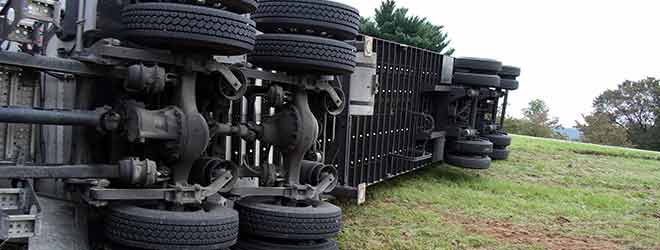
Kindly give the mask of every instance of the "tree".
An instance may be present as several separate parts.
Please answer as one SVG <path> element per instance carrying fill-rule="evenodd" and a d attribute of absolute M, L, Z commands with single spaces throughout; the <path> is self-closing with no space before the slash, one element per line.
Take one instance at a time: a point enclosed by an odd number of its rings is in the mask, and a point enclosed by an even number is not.
<path fill-rule="evenodd" d="M 520 119 L 512 117 L 507 117 L 504 122 L 503 126 L 508 133 L 523 135 L 526 135 L 526 131 L 523 129 L 529 125 L 529 123 L 522 119 Z"/>
<path fill-rule="evenodd" d="M 444 26 L 435 25 L 426 18 L 410 15 L 407 8 L 403 8 L 397 7 L 395 0 L 384 0 L 376 11 L 374 18 L 361 18 L 361 23 L 360 27 L 363 34 L 422 48 L 452 56 L 455 50 L 449 47 L 450 41 L 447 34 L 443 31 Z"/>
<path fill-rule="evenodd" d="M 530 102 L 527 108 L 523 109 L 524 119 L 519 119 L 510 117 L 505 120 L 504 128 L 511 133 L 538 137 L 562 139 L 567 139 L 555 130 L 562 128 L 559 122 L 558 118 L 550 118 L 550 110 L 546 103 L 543 100 L 537 99 Z"/>
<path fill-rule="evenodd" d="M 653 78 L 648 78 L 638 81 L 626 81 L 620 85 L 614 90 L 608 90 L 603 93 L 594 100 L 594 106 L 595 112 L 606 116 L 610 123 L 625 129 L 629 139 L 638 148 L 654 150 L 660 150 L 660 128 L 658 128 L 658 121 L 660 121 L 660 80 Z"/>
<path fill-rule="evenodd" d="M 612 123 L 608 114 L 595 112 L 587 116 L 583 116 L 585 123 L 575 122 L 577 123 L 576 127 L 582 132 L 583 136 L 582 140 L 585 142 L 597 144 L 614 146 L 633 147 L 632 142 L 628 139 L 628 134 L 625 128 L 614 123 Z"/>
<path fill-rule="evenodd" d="M 549 108 L 544 101 L 539 99 L 535 99 L 530 102 L 528 108 L 523 109 L 523 114 L 525 118 L 530 124 L 530 126 L 524 129 L 528 130 L 526 134 L 531 136 L 540 137 L 553 138 L 557 138 L 562 137 L 554 130 L 562 127 L 559 123 L 558 118 L 550 118 L 549 114 L 550 112 Z"/>

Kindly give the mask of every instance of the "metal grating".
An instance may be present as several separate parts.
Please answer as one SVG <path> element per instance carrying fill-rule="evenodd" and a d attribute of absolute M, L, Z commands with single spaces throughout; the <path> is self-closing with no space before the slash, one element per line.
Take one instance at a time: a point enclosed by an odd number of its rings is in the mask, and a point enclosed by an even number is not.
<path fill-rule="evenodd" d="M 431 163 L 430 155 L 424 154 L 425 144 L 418 142 L 416 137 L 419 130 L 425 126 L 423 119 L 418 113 L 427 113 L 433 106 L 424 93 L 440 84 L 450 82 L 452 78 L 447 79 L 447 74 L 443 74 L 443 64 L 453 63 L 441 54 L 384 40 L 374 39 L 373 52 L 377 54 L 377 73 L 380 79 L 378 89 L 375 93 L 373 116 L 348 115 L 350 108 L 346 108 L 343 113 L 337 116 L 327 115 L 319 106 L 318 99 L 311 95 L 312 109 L 316 115 L 320 126 L 320 135 L 316 148 L 324 152 L 323 159 L 326 164 L 333 165 L 338 168 L 340 185 L 354 189 L 361 185 L 372 185 L 427 166 Z M 228 137 L 229 141 L 224 142 L 227 158 L 233 161 L 256 167 L 266 163 L 281 165 L 280 153 L 269 146 Z M 227 116 L 227 120 L 236 124 L 255 119 L 263 119 L 273 113 L 259 98 L 250 100 L 246 99 L 232 102 L 231 112 Z M 350 77 L 342 77 L 343 89 L 346 97 L 350 96 Z M 258 84 L 262 82 L 266 85 L 267 81 L 259 79 L 250 79 Z"/>
<path fill-rule="evenodd" d="M 429 165 L 431 161 L 418 151 L 420 148 L 416 139 L 417 131 L 423 127 L 422 117 L 413 113 L 423 112 L 430 106 L 430 102 L 422 103 L 424 90 L 441 83 L 444 55 L 388 41 L 375 39 L 373 51 L 378 54 L 377 73 L 380 79 L 380 85 L 375 97 L 375 108 L 373 116 L 353 116 L 345 114 L 337 117 L 336 127 L 326 123 L 326 129 L 335 129 L 334 138 L 324 137 L 324 141 L 329 141 L 326 150 L 326 163 L 337 165 L 340 173 L 340 184 L 345 187 L 357 188 L 361 184 L 372 185 Z M 346 82 L 343 87 L 345 92 L 349 94 L 350 88 Z M 332 157 L 337 154 L 341 157 Z"/>

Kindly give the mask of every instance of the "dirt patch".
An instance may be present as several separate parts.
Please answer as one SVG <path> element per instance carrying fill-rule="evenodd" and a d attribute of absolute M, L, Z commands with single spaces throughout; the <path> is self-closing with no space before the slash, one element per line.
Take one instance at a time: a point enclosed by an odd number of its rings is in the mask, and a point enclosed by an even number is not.
<path fill-rule="evenodd" d="M 566 236 L 548 228 L 530 228 L 509 223 L 493 220 L 485 220 L 470 218 L 455 214 L 445 214 L 443 216 L 448 223 L 462 226 L 467 232 L 489 236 L 501 242 L 516 245 L 537 245 L 549 250 L 603 250 L 622 249 L 623 246 L 612 240 L 595 237 L 575 236 Z M 562 218 L 558 219 L 559 224 L 567 223 L 567 219 Z"/>
<path fill-rule="evenodd" d="M 654 218 L 660 220 L 660 212 L 656 212 L 658 213 L 655 213 L 651 216 Z"/>

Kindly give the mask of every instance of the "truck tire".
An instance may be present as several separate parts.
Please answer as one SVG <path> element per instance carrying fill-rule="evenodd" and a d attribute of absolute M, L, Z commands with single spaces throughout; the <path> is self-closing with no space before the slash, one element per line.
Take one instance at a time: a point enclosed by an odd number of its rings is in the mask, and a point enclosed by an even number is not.
<path fill-rule="evenodd" d="M 321 240 L 311 241 L 295 242 L 269 239 L 268 241 L 247 237 L 242 237 L 234 247 L 232 247 L 232 250 L 340 250 L 336 242 L 332 240 Z"/>
<path fill-rule="evenodd" d="M 254 49 L 256 30 L 254 22 L 245 17 L 226 11 L 207 7 L 170 3 L 141 3 L 129 5 L 122 10 L 122 20 L 124 27 L 123 36 L 136 43 L 159 48 L 207 54 L 228 55 L 228 56 L 244 54 Z"/>
<path fill-rule="evenodd" d="M 450 165 L 461 168 L 469 169 L 484 170 L 490 168 L 491 163 L 492 161 L 490 157 L 486 156 L 473 156 L 467 155 L 447 154 L 445 157 L 445 162 Z"/>
<path fill-rule="evenodd" d="M 214 1 L 212 3 L 208 3 L 207 6 L 224 10 L 238 14 L 245 14 L 252 13 L 257 10 L 258 5 L 257 0 L 219 0 L 218 2 Z M 152 0 L 148 1 L 142 1 L 145 2 L 159 2 L 176 3 L 180 3 L 184 2 L 180 0 Z"/>
<path fill-rule="evenodd" d="M 237 14 L 245 14 L 252 13 L 256 11 L 258 7 L 258 4 L 256 0 L 222 0 L 221 3 L 225 8 L 225 10 L 236 13 Z"/>
<path fill-rule="evenodd" d="M 351 6 L 331 1 L 323 0 L 259 0 L 259 7 L 252 17 L 256 23 L 259 30 L 266 33 L 292 33 L 313 35 L 342 40 L 352 40 L 357 36 L 359 28 L 360 18 L 359 11 Z"/>
<path fill-rule="evenodd" d="M 461 72 L 471 73 L 492 74 L 497 75 L 502 69 L 502 63 L 496 60 L 481 58 L 465 57 L 463 58 L 459 58 L 455 59 L 454 67 L 456 71 Z"/>
<path fill-rule="evenodd" d="M 253 64 L 266 69 L 284 71 L 294 73 L 337 75 L 349 74 L 353 72 L 356 66 L 356 56 L 354 47 L 344 42 L 329 39 L 303 35 L 283 34 L 264 34 L 258 36 L 254 52 L 248 56 L 248 61 Z"/>
<path fill-rule="evenodd" d="M 499 73 L 500 76 L 504 78 L 510 79 L 514 79 L 520 76 L 521 72 L 521 69 L 517 67 L 504 65 Z"/>
<path fill-rule="evenodd" d="M 448 142 L 448 151 L 460 154 L 477 155 L 487 155 L 493 152 L 493 143 L 487 140 L 461 140 L 455 141 Z"/>
<path fill-rule="evenodd" d="M 497 134 L 483 135 L 482 137 L 492 142 L 493 143 L 495 148 L 502 148 L 510 146 L 512 142 L 512 137 L 505 133 L 495 133 Z"/>
<path fill-rule="evenodd" d="M 207 212 L 202 211 L 192 212 L 179 212 L 149 209 L 130 205 L 111 206 L 104 226 L 106 236 L 113 242 L 124 246 L 148 249 L 178 250 L 187 249 L 213 250 L 227 248 L 235 244 L 238 236 L 239 222 L 238 213 L 233 210 L 220 207 Z"/>
<path fill-rule="evenodd" d="M 509 156 L 510 152 L 510 151 L 505 148 L 503 149 L 494 149 L 492 153 L 490 154 L 490 158 L 493 160 L 507 160 Z"/>
<path fill-rule="evenodd" d="M 453 83 L 457 85 L 463 85 L 481 87 L 487 87 L 485 88 L 491 87 L 496 88 L 500 87 L 500 77 L 496 75 L 477 74 L 473 73 L 455 72 L 454 77 Z"/>
<path fill-rule="evenodd" d="M 519 87 L 519 83 L 517 80 L 507 79 L 501 79 L 500 83 L 500 87 L 501 89 L 510 90 L 517 90 Z"/>
<path fill-rule="evenodd" d="M 340 232 L 341 226 L 341 208 L 326 202 L 321 202 L 316 205 L 312 205 L 291 207 L 280 205 L 280 199 L 271 197 L 253 197 L 241 200 L 236 203 L 235 207 L 238 211 L 240 216 L 240 232 L 249 235 L 276 239 L 295 240 L 317 240 L 335 237 Z"/>

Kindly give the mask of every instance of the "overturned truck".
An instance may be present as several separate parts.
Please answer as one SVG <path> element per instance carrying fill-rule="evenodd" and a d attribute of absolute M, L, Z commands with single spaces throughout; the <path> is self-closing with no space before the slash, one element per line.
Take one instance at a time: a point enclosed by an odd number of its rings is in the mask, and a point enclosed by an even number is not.
<path fill-rule="evenodd" d="M 338 249 L 333 239 L 341 230 L 341 209 L 327 201 L 335 196 L 351 196 L 363 201 L 367 186 L 440 162 L 464 168 L 487 169 L 492 159 L 507 159 L 511 138 L 502 130 L 509 91 L 518 89 L 519 68 L 505 67 L 498 61 L 475 58 L 453 58 L 432 52 L 358 34 L 359 12 L 350 6 L 323 0 L 108 1 L 102 0 L 75 1 L 35 0 L 31 1 L 0 1 L 0 130 L 0 239 L 27 249 Z"/>

